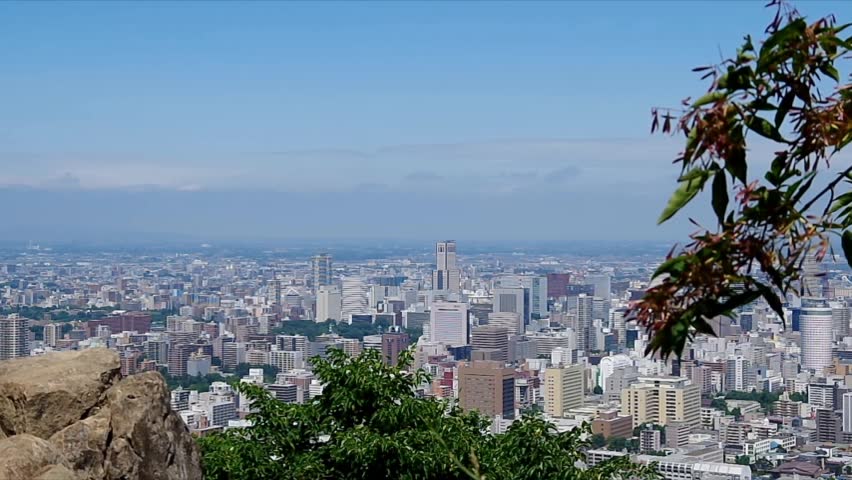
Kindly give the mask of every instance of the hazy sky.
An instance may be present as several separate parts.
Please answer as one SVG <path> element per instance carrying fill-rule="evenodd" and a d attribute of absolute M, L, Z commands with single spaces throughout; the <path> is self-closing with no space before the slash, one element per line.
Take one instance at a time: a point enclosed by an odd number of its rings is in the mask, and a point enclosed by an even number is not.
<path fill-rule="evenodd" d="M 755 1 L 492 2 L 176 3 L 0 3 L 0 201 L 5 206 L 0 235 L 6 238 L 126 238 L 128 233 L 193 235 L 204 239 L 361 237 L 562 240 L 679 238 L 691 229 L 681 222 L 659 229 L 654 222 L 674 184 L 677 142 L 648 135 L 650 107 L 671 105 L 706 88 L 689 69 L 732 53 L 745 32 L 759 35 L 772 14 Z M 835 12 L 842 22 L 852 20 L 852 2 L 799 2 L 798 7 L 810 17 Z"/>

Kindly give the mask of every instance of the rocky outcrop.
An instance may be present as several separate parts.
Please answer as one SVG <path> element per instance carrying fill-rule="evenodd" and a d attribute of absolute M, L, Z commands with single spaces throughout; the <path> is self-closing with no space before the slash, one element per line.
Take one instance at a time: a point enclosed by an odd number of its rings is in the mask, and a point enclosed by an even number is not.
<path fill-rule="evenodd" d="M 0 362 L 0 480 L 25 479 L 201 479 L 199 454 L 195 443 L 180 418 L 170 409 L 168 390 L 159 373 L 150 372 L 121 379 L 118 357 L 114 352 L 104 349 L 92 349 L 79 352 L 65 352 L 36 357 Z"/>

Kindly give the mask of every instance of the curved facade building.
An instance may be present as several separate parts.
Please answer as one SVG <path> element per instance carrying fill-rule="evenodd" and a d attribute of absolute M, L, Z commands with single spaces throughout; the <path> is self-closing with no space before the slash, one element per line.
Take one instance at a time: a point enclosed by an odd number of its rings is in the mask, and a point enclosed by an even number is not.
<path fill-rule="evenodd" d="M 832 365 L 832 335 L 833 319 L 832 310 L 824 299 L 803 299 L 800 317 L 801 345 L 802 357 L 802 367 L 811 370 L 821 373 L 824 368 Z"/>
<path fill-rule="evenodd" d="M 342 297 L 341 316 L 341 320 L 351 324 L 351 315 L 369 313 L 367 294 L 367 289 L 363 279 L 356 277 L 348 277 L 342 279 L 342 287 L 341 291 Z"/>

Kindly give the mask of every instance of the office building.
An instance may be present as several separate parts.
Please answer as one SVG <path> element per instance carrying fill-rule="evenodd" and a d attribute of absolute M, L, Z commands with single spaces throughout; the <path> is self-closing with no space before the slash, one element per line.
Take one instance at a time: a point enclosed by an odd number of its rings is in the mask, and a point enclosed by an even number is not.
<path fill-rule="evenodd" d="M 430 326 L 429 330 L 431 342 L 454 346 L 469 345 L 469 332 L 468 307 L 466 303 L 441 302 L 433 302 L 430 314 Z"/>
<path fill-rule="evenodd" d="M 515 393 L 514 370 L 498 362 L 479 361 L 460 365 L 458 372 L 459 404 L 464 409 L 478 411 L 489 418 L 500 415 L 504 418 L 509 419 L 514 418 L 514 397 Z"/>
<path fill-rule="evenodd" d="M 802 363 L 803 368 L 822 374 L 823 369 L 832 365 L 832 344 L 833 336 L 832 331 L 833 323 L 832 310 L 827 304 L 825 299 L 803 299 L 800 317 Z"/>
<path fill-rule="evenodd" d="M 629 438 L 633 436 L 633 426 L 631 417 L 621 415 L 618 409 L 604 410 L 599 412 L 597 417 L 592 421 L 591 428 L 593 434 L 601 434 L 606 440 L 612 437 L 621 438 Z"/>
<path fill-rule="evenodd" d="M 410 344 L 410 339 L 408 333 L 383 333 L 381 337 L 382 346 L 381 347 L 383 361 L 387 364 L 395 366 L 398 362 L 400 353 L 406 350 Z"/>
<path fill-rule="evenodd" d="M 567 287 L 570 282 L 570 274 L 566 273 L 551 273 L 546 275 L 547 285 L 547 295 L 549 298 L 558 299 L 567 295 Z"/>
<path fill-rule="evenodd" d="M 847 392 L 842 395 L 842 431 L 845 433 L 852 433 L 852 392 Z"/>
<path fill-rule="evenodd" d="M 730 391 L 739 391 L 750 392 L 755 388 L 756 384 L 755 373 L 750 361 L 741 356 L 736 356 L 726 361 L 726 381 L 725 388 Z"/>
<path fill-rule="evenodd" d="M 313 288 L 317 292 L 321 286 L 331 285 L 332 281 L 332 257 L 326 253 L 322 253 L 311 258 Z"/>
<path fill-rule="evenodd" d="M 842 441 L 842 414 L 831 408 L 817 408 L 815 418 L 817 433 L 817 442 L 822 442 L 837 443 Z"/>
<path fill-rule="evenodd" d="M 515 313 L 525 320 L 524 316 L 525 310 L 524 291 L 524 287 L 496 287 L 493 293 L 493 313 Z"/>
<path fill-rule="evenodd" d="M 682 422 L 695 427 L 700 421 L 700 406 L 701 402 L 700 389 L 688 379 L 677 377 L 639 377 L 637 382 L 631 384 L 621 392 L 621 414 L 626 415 L 632 415 L 634 426 L 638 426 L 644 423 L 652 423 L 664 425 L 674 421 Z"/>
<path fill-rule="evenodd" d="M 494 326 L 490 325 L 477 327 L 472 330 L 471 339 L 471 347 L 474 352 L 486 350 L 491 351 L 493 350 L 496 354 L 496 358 L 492 358 L 492 360 L 500 361 L 504 363 L 508 361 L 509 345 L 508 339 L 509 333 L 505 327 Z"/>
<path fill-rule="evenodd" d="M 543 318 L 547 317 L 548 311 L 547 278 L 543 276 L 525 276 L 520 279 L 525 292 L 525 301 L 528 305 L 528 309 L 531 317 Z"/>
<path fill-rule="evenodd" d="M 520 314 L 512 312 L 492 312 L 488 314 L 488 326 L 499 327 L 504 328 L 512 334 L 524 334 L 524 326 Z"/>
<path fill-rule="evenodd" d="M 280 372 L 284 372 L 296 369 L 301 369 L 305 367 L 303 353 L 299 351 L 276 350 L 272 350 L 268 353 L 269 365 L 277 368 Z"/>
<path fill-rule="evenodd" d="M 545 413 L 554 417 L 563 417 L 568 410 L 581 407 L 584 400 L 584 365 L 563 365 L 545 369 L 545 383 L 544 387 Z"/>
<path fill-rule="evenodd" d="M 342 298 L 339 290 L 337 286 L 329 285 L 320 285 L 318 289 L 316 300 L 316 311 L 315 320 L 318 322 L 324 322 L 328 320 L 341 321 L 341 306 Z"/>
<path fill-rule="evenodd" d="M 444 291 L 452 293 L 456 293 L 460 291 L 460 271 L 457 266 L 456 251 L 456 242 L 449 240 L 436 243 L 436 268 L 433 272 L 432 279 L 432 289 L 436 291 Z"/>
<path fill-rule="evenodd" d="M 3 360 L 29 356 L 29 319 L 13 314 L 7 317 L 0 317 L 0 360 Z"/>
<path fill-rule="evenodd" d="M 596 344 L 595 332 L 592 327 L 593 323 L 593 301 L 594 297 L 589 296 L 585 294 L 579 294 L 576 298 L 577 330 L 577 349 L 586 352 L 592 351 Z"/>
<path fill-rule="evenodd" d="M 363 279 L 355 277 L 347 277 L 342 280 L 342 295 L 341 320 L 351 324 L 351 315 L 364 314 L 369 313 L 368 305 L 367 290 Z"/>

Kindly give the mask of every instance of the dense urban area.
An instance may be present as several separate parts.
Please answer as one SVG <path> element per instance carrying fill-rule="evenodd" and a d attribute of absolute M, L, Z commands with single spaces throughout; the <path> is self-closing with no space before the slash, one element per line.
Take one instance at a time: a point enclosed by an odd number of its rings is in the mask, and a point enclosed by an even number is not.
<path fill-rule="evenodd" d="M 591 424 L 591 449 L 586 452 L 588 465 L 626 454 L 635 462 L 651 464 L 668 480 L 705 478 L 743 480 L 769 474 L 774 478 L 811 478 L 852 473 L 852 338 L 849 299 L 852 289 L 845 263 L 807 261 L 802 269 L 808 297 L 788 297 L 782 319 L 760 300 L 728 317 L 713 319 L 714 336 L 698 336 L 679 359 L 666 361 L 645 355 L 648 333 L 625 316 L 629 303 L 642 295 L 661 256 L 638 253 L 583 256 L 528 252 L 463 254 L 465 245 L 441 240 L 432 251 L 373 259 L 318 252 L 309 257 L 269 251 L 253 256 L 218 251 L 207 245 L 190 253 L 137 253 L 64 251 L 36 246 L 4 251 L 0 275 L 0 360 L 60 351 L 106 347 L 120 353 L 122 376 L 160 370 L 171 388 L 171 406 L 196 435 L 248 427 L 252 404 L 234 386 L 242 382 L 261 386 L 281 402 L 303 403 L 323 393 L 323 384 L 312 374 L 312 360 L 338 348 L 351 355 L 374 349 L 391 365 L 405 349 L 413 349 L 414 368 L 426 370 L 429 380 L 418 387 L 418 395 L 457 400 L 462 409 L 476 410 L 491 419 L 491 432 L 501 433 L 525 412 L 539 412 L 561 432 Z"/>

